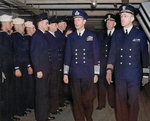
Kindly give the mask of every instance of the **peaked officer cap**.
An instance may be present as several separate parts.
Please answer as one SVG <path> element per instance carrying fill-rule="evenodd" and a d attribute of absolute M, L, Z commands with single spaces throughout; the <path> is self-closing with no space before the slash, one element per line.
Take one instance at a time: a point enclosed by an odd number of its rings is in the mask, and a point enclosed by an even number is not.
<path fill-rule="evenodd" d="M 39 22 L 43 20 L 47 20 L 45 19 L 49 20 L 48 19 L 47 13 L 44 13 L 40 14 L 37 16 L 36 17 L 34 20 L 34 25 L 35 25 Z"/>
<path fill-rule="evenodd" d="M 137 15 L 137 11 L 133 6 L 128 4 L 123 4 L 125 5 L 121 5 L 119 8 L 120 13 L 129 13 L 135 15 Z"/>
<path fill-rule="evenodd" d="M 25 27 L 34 27 L 33 22 L 32 21 L 29 21 L 25 22 Z"/>
<path fill-rule="evenodd" d="M 66 16 L 61 16 L 57 17 L 57 23 L 62 22 L 66 22 Z"/>
<path fill-rule="evenodd" d="M 12 16 L 11 16 L 4 14 L 0 17 L 0 21 L 3 22 L 7 22 L 12 21 Z"/>
<path fill-rule="evenodd" d="M 19 18 L 15 18 L 14 20 L 13 18 L 13 24 L 23 24 L 24 23 L 24 19 Z"/>
<path fill-rule="evenodd" d="M 114 14 L 108 13 L 110 14 L 106 14 L 104 18 L 105 23 L 107 20 L 115 21 L 116 17 Z"/>
<path fill-rule="evenodd" d="M 57 16 L 55 15 L 51 17 L 47 20 L 49 20 L 49 24 L 56 23 L 57 23 Z"/>
<path fill-rule="evenodd" d="M 78 18 L 83 18 L 87 20 L 88 19 L 88 15 L 87 14 L 84 10 L 78 9 L 74 10 L 73 10 L 72 14 L 73 18 L 80 17 Z"/>

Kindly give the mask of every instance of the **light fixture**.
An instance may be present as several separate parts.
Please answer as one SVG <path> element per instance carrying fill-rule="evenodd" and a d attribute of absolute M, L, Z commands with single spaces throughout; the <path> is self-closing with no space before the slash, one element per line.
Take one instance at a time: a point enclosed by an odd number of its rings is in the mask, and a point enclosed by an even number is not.
<path fill-rule="evenodd" d="M 97 0 L 91 0 L 91 6 L 92 8 L 96 8 L 97 4 Z"/>

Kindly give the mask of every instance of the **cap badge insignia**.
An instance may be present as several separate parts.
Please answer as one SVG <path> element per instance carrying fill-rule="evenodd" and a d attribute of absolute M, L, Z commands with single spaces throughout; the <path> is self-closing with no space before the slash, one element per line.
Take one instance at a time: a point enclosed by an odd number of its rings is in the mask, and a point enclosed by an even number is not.
<path fill-rule="evenodd" d="M 125 10 L 126 8 L 126 6 L 123 6 L 122 9 Z"/>
<path fill-rule="evenodd" d="M 79 12 L 77 11 L 76 10 L 75 15 L 79 15 Z"/>

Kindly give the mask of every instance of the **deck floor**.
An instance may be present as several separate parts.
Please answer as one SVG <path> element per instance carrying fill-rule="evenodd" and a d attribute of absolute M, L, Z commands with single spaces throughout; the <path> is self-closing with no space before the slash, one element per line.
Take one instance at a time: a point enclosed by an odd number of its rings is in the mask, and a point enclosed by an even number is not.
<path fill-rule="evenodd" d="M 141 88 L 139 100 L 140 104 L 140 109 L 138 119 L 138 121 L 150 121 L 150 87 L 148 84 L 146 85 L 145 86 Z M 116 121 L 115 118 L 114 110 L 110 108 L 111 107 L 107 103 L 105 108 L 101 110 L 96 110 L 97 104 L 97 99 L 95 99 L 94 103 L 93 120 L 94 121 Z M 63 109 L 63 113 L 62 111 L 61 114 L 55 115 L 55 117 L 56 119 L 52 121 L 74 121 L 73 114 L 72 116 L 72 111 L 70 105 L 66 106 L 68 107 L 61 108 Z M 27 115 L 28 116 L 18 117 L 22 120 L 20 121 L 36 121 L 34 115 L 34 110 L 31 111 L 33 112 Z"/>

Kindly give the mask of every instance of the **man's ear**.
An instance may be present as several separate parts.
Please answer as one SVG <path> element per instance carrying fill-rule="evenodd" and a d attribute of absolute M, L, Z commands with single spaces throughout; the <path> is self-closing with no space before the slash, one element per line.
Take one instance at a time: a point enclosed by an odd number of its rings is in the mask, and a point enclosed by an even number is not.
<path fill-rule="evenodd" d="M 114 28 L 116 26 L 116 22 L 114 20 Z"/>
<path fill-rule="evenodd" d="M 84 19 L 84 25 L 86 23 L 86 19 Z"/>
<path fill-rule="evenodd" d="M 132 15 L 131 20 L 133 22 L 135 20 L 134 15 Z"/>

